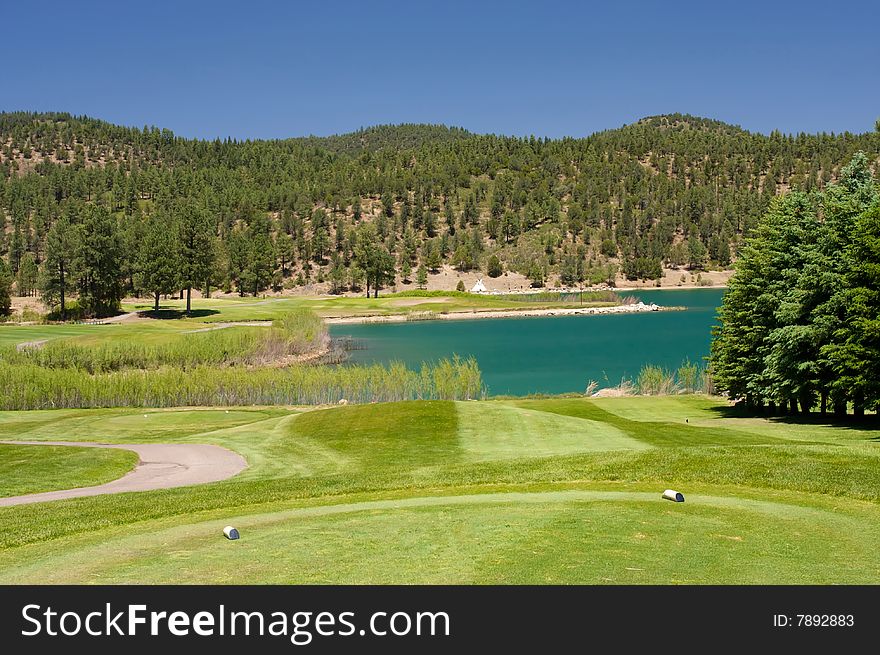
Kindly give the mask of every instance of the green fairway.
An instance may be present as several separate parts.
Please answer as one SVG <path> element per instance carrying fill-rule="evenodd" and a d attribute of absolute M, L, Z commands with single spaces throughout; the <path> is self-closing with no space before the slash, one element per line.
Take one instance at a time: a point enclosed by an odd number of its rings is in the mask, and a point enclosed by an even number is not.
<path fill-rule="evenodd" d="M 167 343 L 184 335 L 195 327 L 192 323 L 175 320 L 136 320 L 118 323 L 98 324 L 85 324 L 5 325 L 0 324 L 0 346 L 29 342 L 60 339 L 66 339 L 73 343 L 85 346 L 92 346 L 109 342 L 134 340 L 144 344 L 158 344 Z"/>
<path fill-rule="evenodd" d="M 210 443 L 234 449 L 248 458 L 249 469 L 228 481 L 199 486 L 0 509 L 0 582 L 151 583 L 656 583 L 880 583 L 880 434 L 868 425 L 844 427 L 732 416 L 723 400 L 697 396 L 489 401 L 416 401 L 321 408 L 257 408 L 149 410 L 71 410 L 0 413 L 0 439 Z M 666 487 L 684 492 L 687 501 L 680 505 L 659 499 Z M 242 530 L 239 542 L 225 541 L 220 530 L 229 523 Z"/>
<path fill-rule="evenodd" d="M 317 297 L 300 296 L 271 298 L 216 298 L 196 299 L 192 301 L 193 316 L 186 320 L 192 322 L 219 322 L 273 320 L 294 308 L 306 307 L 313 310 L 323 317 L 380 316 L 429 312 L 440 313 L 470 311 L 567 307 L 604 306 L 615 304 L 611 302 L 589 302 L 589 294 L 585 294 L 585 302 L 522 301 L 502 296 L 450 293 L 449 295 L 435 294 L 423 296 L 385 294 L 376 299 L 359 296 L 335 296 Z M 181 317 L 185 308 L 185 300 L 165 300 L 160 303 L 161 315 Z M 154 307 L 149 301 L 123 305 L 125 311 L 150 312 Z"/>
<path fill-rule="evenodd" d="M 16 325 L 12 324 L 0 324 L 0 346 L 62 338 L 88 335 L 102 329 L 109 326 L 102 326 L 86 324 Z"/>
<path fill-rule="evenodd" d="M 61 446 L 37 446 L 0 444 L 0 497 L 28 494 L 54 490 L 103 484 L 122 476 L 137 464 L 138 458 L 134 452 L 121 450 L 97 448 L 81 448 Z"/>

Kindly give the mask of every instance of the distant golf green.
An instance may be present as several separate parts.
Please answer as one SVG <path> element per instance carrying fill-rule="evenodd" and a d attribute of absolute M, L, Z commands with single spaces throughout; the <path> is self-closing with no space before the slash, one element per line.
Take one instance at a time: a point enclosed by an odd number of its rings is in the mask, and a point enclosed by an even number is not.
<path fill-rule="evenodd" d="M 522 395 L 533 393 L 583 392 L 591 380 L 604 387 L 617 385 L 622 379 L 636 377 L 643 365 L 654 364 L 674 369 L 687 359 L 700 365 L 708 354 L 715 309 L 721 304 L 723 290 L 717 289 L 627 291 L 647 303 L 687 307 L 685 311 L 613 315 L 516 318 L 372 324 L 331 325 L 331 335 L 347 335 L 363 341 L 367 349 L 352 352 L 351 362 L 384 362 L 399 360 L 411 366 L 455 354 L 476 357 L 491 395 Z"/>

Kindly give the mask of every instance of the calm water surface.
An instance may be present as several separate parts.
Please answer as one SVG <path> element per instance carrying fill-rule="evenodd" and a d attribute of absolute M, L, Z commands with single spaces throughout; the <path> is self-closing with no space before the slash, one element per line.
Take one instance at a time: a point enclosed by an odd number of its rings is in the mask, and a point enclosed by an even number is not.
<path fill-rule="evenodd" d="M 331 327 L 332 336 L 348 335 L 366 341 L 367 349 L 352 352 L 351 362 L 375 362 L 402 361 L 411 366 L 455 354 L 476 357 L 491 395 L 511 394 L 583 392 L 591 379 L 603 386 L 616 385 L 623 378 L 635 377 L 643 364 L 655 364 L 673 368 L 686 359 L 700 363 L 709 352 L 710 332 L 724 291 L 720 289 L 696 289 L 692 290 L 652 290 L 627 292 L 648 303 L 670 306 L 686 306 L 686 311 L 617 315 L 538 317 L 515 319 L 487 319 L 356 325 L 336 325 Z"/>

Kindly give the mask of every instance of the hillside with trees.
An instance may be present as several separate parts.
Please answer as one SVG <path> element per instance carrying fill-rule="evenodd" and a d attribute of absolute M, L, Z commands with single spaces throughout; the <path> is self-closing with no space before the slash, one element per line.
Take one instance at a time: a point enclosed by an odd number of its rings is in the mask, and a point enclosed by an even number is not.
<path fill-rule="evenodd" d="M 429 273 L 448 267 L 497 277 L 509 271 L 526 275 L 534 286 L 612 283 L 619 278 L 657 280 L 670 268 L 693 271 L 730 268 L 743 242 L 778 195 L 793 190 L 806 194 L 827 189 L 858 150 L 876 167 L 880 148 L 879 134 L 761 135 L 716 121 L 682 115 L 658 116 L 584 138 L 546 139 L 482 135 L 438 125 L 379 126 L 344 135 L 266 141 L 196 140 L 177 137 L 167 129 L 121 127 L 87 117 L 19 112 L 0 114 L 0 310 L 5 289 L 19 295 L 39 294 L 59 316 L 66 316 L 71 297 L 83 316 L 113 312 L 122 297 L 133 295 L 159 300 L 163 295 L 219 290 L 249 294 L 305 287 L 372 294 L 395 284 L 426 286 Z"/>

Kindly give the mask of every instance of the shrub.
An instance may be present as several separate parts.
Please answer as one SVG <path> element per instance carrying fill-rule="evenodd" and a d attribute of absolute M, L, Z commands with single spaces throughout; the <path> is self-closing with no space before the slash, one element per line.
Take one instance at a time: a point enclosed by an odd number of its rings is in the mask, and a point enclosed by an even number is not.
<path fill-rule="evenodd" d="M 503 273 L 503 269 L 499 259 L 496 255 L 491 255 L 488 261 L 487 268 L 487 273 L 489 277 L 494 278 L 500 277 Z"/>

